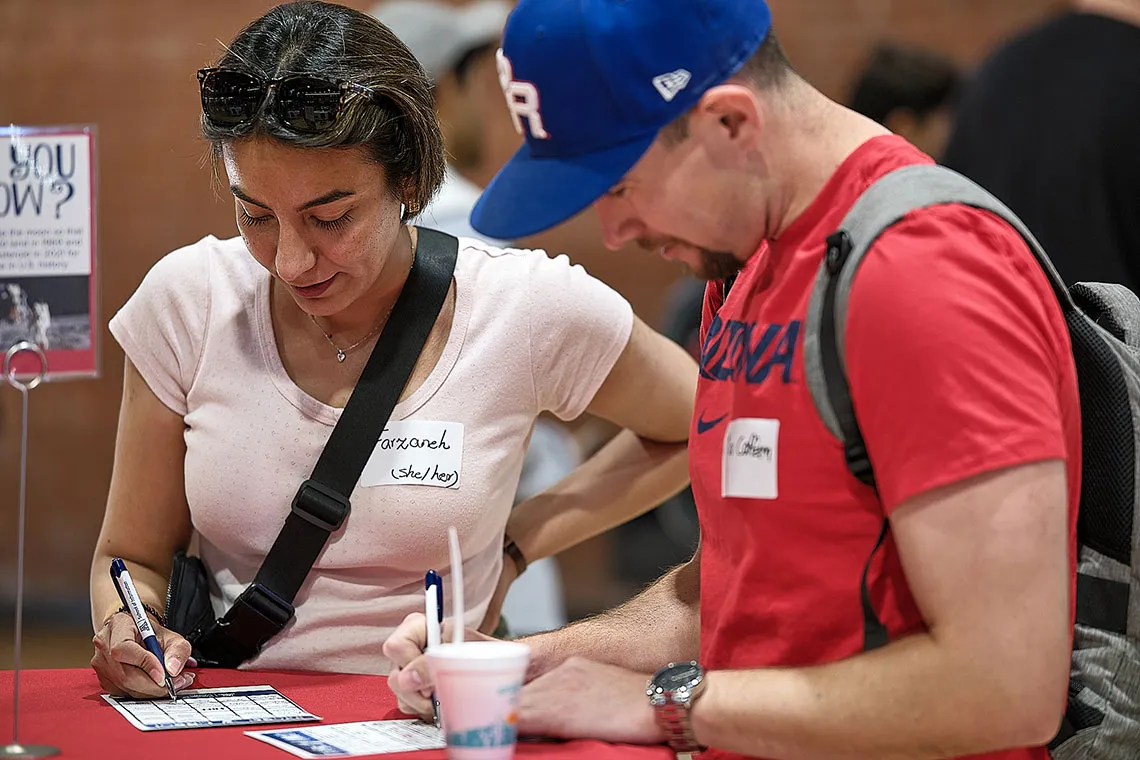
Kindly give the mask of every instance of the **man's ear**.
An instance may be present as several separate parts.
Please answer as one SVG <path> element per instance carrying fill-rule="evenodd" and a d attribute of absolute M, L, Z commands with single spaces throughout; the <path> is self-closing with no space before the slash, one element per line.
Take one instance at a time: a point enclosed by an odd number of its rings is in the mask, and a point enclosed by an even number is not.
<path fill-rule="evenodd" d="M 737 84 L 726 84 L 711 88 L 704 94 L 690 117 L 690 133 L 699 134 L 708 144 L 710 152 L 732 162 L 752 151 L 759 140 L 765 126 L 765 115 L 755 92 L 746 86 Z"/>

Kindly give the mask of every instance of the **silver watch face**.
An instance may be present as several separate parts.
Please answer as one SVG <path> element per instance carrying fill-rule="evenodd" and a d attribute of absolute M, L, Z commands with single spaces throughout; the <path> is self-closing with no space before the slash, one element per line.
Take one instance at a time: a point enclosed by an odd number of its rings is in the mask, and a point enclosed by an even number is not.
<path fill-rule="evenodd" d="M 692 689 L 699 684 L 703 677 L 703 669 L 697 662 L 685 662 L 681 663 L 671 664 L 657 673 L 653 680 L 652 685 L 658 693 L 674 693 L 688 689 Z"/>

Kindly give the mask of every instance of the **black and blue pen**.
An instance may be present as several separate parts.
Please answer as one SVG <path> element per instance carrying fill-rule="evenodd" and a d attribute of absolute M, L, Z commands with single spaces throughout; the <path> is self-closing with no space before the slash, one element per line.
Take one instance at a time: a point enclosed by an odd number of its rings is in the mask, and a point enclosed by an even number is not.
<path fill-rule="evenodd" d="M 443 584 L 441 576 L 435 570 L 429 570 L 425 577 L 425 596 L 427 637 L 426 648 L 437 646 L 441 643 L 441 631 L 444 613 L 443 593 Z M 438 700 L 433 690 L 431 697 L 433 707 L 434 721 L 435 726 L 440 727 L 440 708 Z"/>
<path fill-rule="evenodd" d="M 114 558 L 111 563 L 110 572 L 114 585 L 123 604 L 133 619 L 140 635 L 144 647 L 157 658 L 163 669 L 167 691 L 171 700 L 177 700 L 172 678 L 166 670 L 164 654 L 126 566 L 122 559 Z"/>

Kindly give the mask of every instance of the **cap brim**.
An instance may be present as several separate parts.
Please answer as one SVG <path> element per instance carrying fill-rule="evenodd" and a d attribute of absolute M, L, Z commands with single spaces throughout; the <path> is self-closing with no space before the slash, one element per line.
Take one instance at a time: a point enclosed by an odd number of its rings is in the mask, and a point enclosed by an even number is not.
<path fill-rule="evenodd" d="M 655 139 L 655 133 L 598 152 L 569 158 L 537 157 L 532 154 L 529 142 L 524 144 L 490 182 L 473 209 L 470 222 L 473 228 L 481 234 L 498 239 L 513 240 L 546 230 L 569 219 L 589 206 L 617 183 L 638 161 Z"/>

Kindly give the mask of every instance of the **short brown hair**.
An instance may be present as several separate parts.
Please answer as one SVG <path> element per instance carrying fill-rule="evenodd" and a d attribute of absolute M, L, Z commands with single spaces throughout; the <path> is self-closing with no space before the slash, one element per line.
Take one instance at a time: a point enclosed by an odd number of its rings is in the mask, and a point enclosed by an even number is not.
<path fill-rule="evenodd" d="M 268 79 L 291 75 L 311 75 L 363 85 L 373 89 L 374 96 L 350 98 L 334 127 L 317 134 L 300 134 L 279 123 L 265 105 L 251 124 L 235 129 L 210 124 L 203 115 L 201 126 L 204 137 L 210 141 L 216 161 L 224 144 L 256 135 L 265 135 L 295 146 L 320 149 L 366 146 L 372 159 L 385 169 L 391 190 L 401 193 L 407 220 L 425 207 L 443 182 L 445 166 L 444 149 L 429 80 L 422 67 L 404 43 L 374 17 L 346 7 L 313 0 L 280 4 L 244 28 L 231 42 L 216 65 Z"/>
<path fill-rule="evenodd" d="M 769 30 L 765 40 L 732 77 L 732 79 L 742 80 L 762 91 L 774 89 L 780 87 L 795 73 L 774 31 Z M 662 129 L 659 133 L 668 144 L 674 144 L 682 141 L 688 137 L 688 126 L 689 112 L 686 112 Z"/>
<path fill-rule="evenodd" d="M 744 80 L 761 90 L 766 90 L 780 87 L 795 73 L 776 34 L 770 30 L 766 38 L 756 51 L 743 65 L 733 77 Z"/>

